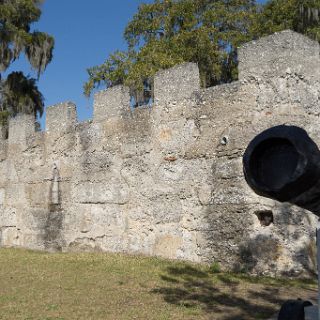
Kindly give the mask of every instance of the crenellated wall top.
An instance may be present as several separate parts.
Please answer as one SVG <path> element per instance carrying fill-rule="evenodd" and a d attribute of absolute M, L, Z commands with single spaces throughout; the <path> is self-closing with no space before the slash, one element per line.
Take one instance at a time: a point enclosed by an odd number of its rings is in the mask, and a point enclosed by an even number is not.
<path fill-rule="evenodd" d="M 212 100 L 213 96 L 228 99 L 228 95 L 241 87 L 243 83 L 251 79 L 266 80 L 275 77 L 285 77 L 289 72 L 308 79 L 317 77 L 318 83 L 320 78 L 320 53 L 319 44 L 302 35 L 289 30 L 285 30 L 246 44 L 239 48 L 239 81 L 210 88 L 204 90 L 200 88 L 200 79 L 198 66 L 194 63 L 183 63 L 170 69 L 158 71 L 154 79 L 154 98 L 153 109 L 167 108 L 168 104 L 171 108 L 180 108 L 182 102 L 191 101 L 199 105 L 205 101 Z M 97 92 L 94 96 L 93 124 L 110 120 L 117 121 L 125 121 L 130 118 L 130 126 L 135 118 L 134 111 L 130 107 L 130 99 L 129 88 L 119 85 Z M 65 102 L 46 108 L 46 134 L 77 129 L 77 115 L 75 103 Z M 10 120 L 9 129 L 9 143 L 14 143 L 35 132 L 35 122 L 32 115 L 20 115 Z M 151 108 L 143 108 L 138 113 L 150 113 Z M 156 117 L 149 116 L 144 118 L 155 121 Z M 198 93 L 203 97 L 197 102 Z M 187 109 L 189 103 L 183 103 Z"/>

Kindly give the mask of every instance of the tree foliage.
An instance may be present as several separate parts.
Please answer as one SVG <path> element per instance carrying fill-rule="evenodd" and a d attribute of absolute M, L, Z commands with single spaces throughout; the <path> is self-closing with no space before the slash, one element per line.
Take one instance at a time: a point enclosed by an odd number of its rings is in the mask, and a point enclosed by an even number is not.
<path fill-rule="evenodd" d="M 279 31 L 286 29 L 290 29 L 308 36 L 311 38 L 320 42 L 320 0 L 271 0 L 266 3 L 261 13 L 256 20 L 259 32 L 262 35 L 270 34 Z"/>
<path fill-rule="evenodd" d="M 124 33 L 128 46 L 127 52 L 117 52 L 113 54 L 101 65 L 88 69 L 89 79 L 84 86 L 84 93 L 89 96 L 93 89 L 103 83 L 108 87 L 120 83 L 129 86 L 138 103 L 143 103 L 145 95 L 143 91 L 152 85 L 152 77 L 160 69 L 166 69 L 179 63 L 189 61 L 198 63 L 200 71 L 202 86 L 208 86 L 229 81 L 237 77 L 235 66 L 236 62 L 236 49 L 238 45 L 251 39 L 250 30 L 256 11 L 256 6 L 254 0 L 218 0 L 214 1 L 208 0 L 155 0 L 154 3 L 141 5 L 139 9 L 127 26 Z"/>
<path fill-rule="evenodd" d="M 36 117 L 37 111 L 42 117 L 43 109 L 43 96 L 39 91 L 36 85 L 36 80 L 31 78 L 26 77 L 22 72 L 13 72 L 8 75 L 7 80 L 3 83 L 2 92 L 2 109 L 6 111 L 10 115 L 15 115 L 21 113 L 34 114 Z"/>
<path fill-rule="evenodd" d="M 39 20 L 41 13 L 41 0 L 0 0 L 0 76 L 21 54 L 25 55 L 33 69 L 37 72 L 38 78 L 52 59 L 53 54 L 54 40 L 51 36 L 45 33 L 37 31 L 31 31 L 31 24 Z M 5 114 L 13 116 L 20 112 L 36 114 L 38 111 L 41 116 L 43 109 L 43 98 L 36 85 L 36 80 L 28 78 L 21 72 L 13 72 L 5 79 L 1 79 L 0 90 L 1 88 L 0 105 L 2 113 L 2 120 Z"/>
<path fill-rule="evenodd" d="M 126 52 L 119 51 L 110 55 L 103 64 L 87 69 L 89 78 L 84 87 L 84 92 L 88 97 L 96 87 L 103 84 L 109 87 L 120 83 L 129 86 L 137 104 L 145 103 L 147 89 L 152 88 L 152 78 L 159 69 L 165 69 L 183 62 L 196 62 L 199 67 L 202 87 L 205 87 L 227 82 L 237 79 L 237 47 L 246 42 L 257 38 L 261 36 L 285 29 L 291 29 L 308 35 L 319 40 L 319 0 L 270 0 L 264 5 L 260 5 L 254 0 L 156 0 L 150 4 L 142 4 L 126 27 L 124 34 L 128 47 Z"/>

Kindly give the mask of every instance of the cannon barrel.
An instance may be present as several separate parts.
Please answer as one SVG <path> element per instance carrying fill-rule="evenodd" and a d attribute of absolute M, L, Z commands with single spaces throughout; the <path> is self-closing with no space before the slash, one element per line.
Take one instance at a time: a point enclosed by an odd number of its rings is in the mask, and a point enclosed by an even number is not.
<path fill-rule="evenodd" d="M 288 202 L 299 206 L 312 212 L 320 217 L 320 152 L 314 141 L 310 138 L 305 130 L 296 126 L 279 125 L 266 130 L 256 136 L 249 144 L 243 157 L 243 167 L 245 179 L 250 187 L 259 195 L 283 202 Z"/>

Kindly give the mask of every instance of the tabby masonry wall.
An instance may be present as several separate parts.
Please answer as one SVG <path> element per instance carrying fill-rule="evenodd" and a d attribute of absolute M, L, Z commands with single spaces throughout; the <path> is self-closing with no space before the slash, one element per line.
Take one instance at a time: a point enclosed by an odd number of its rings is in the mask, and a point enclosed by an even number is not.
<path fill-rule="evenodd" d="M 93 250 L 152 255 L 198 262 L 217 262 L 224 268 L 276 275 L 305 273 L 315 269 L 314 238 L 316 219 L 312 214 L 287 204 L 281 204 L 255 195 L 245 183 L 242 170 L 242 155 L 249 141 L 262 130 L 277 124 L 293 124 L 303 127 L 316 142 L 320 143 L 319 113 L 320 79 L 319 44 L 291 31 L 284 31 L 247 44 L 239 49 L 239 81 L 206 89 L 200 89 L 198 66 L 189 62 L 158 73 L 154 81 L 154 106 L 130 110 L 129 88 L 118 86 L 96 93 L 94 101 L 94 116 L 92 121 L 77 123 L 76 106 L 71 101 L 47 108 L 46 132 L 35 132 L 34 118 L 23 114 L 9 121 L 9 138 L 0 140 L 0 245 L 55 251 Z M 267 210 L 272 211 L 274 221 L 268 227 L 261 224 L 259 213 Z"/>

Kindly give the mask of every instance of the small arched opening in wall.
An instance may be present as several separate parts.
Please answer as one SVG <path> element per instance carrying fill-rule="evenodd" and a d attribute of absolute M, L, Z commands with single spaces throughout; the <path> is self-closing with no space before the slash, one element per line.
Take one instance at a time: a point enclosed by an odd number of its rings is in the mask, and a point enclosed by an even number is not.
<path fill-rule="evenodd" d="M 269 226 L 274 223 L 274 219 L 272 210 L 257 210 L 259 211 L 255 211 L 255 215 L 256 215 L 259 221 L 261 226 L 265 227 Z"/>

